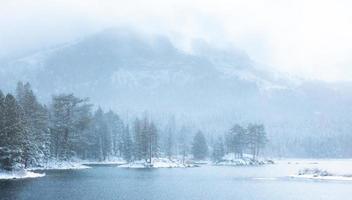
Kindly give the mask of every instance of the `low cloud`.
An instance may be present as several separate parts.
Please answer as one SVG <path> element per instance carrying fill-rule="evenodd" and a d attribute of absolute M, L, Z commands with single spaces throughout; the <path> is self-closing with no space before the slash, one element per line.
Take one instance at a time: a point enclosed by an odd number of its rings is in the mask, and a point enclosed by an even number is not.
<path fill-rule="evenodd" d="M 3 0 L 0 4 L 0 57 L 4 57 L 50 46 L 73 40 L 113 26 L 132 26 L 147 33 L 155 33 L 168 35 L 181 48 L 188 49 L 191 40 L 200 38 L 219 46 L 233 45 L 244 50 L 255 60 L 281 71 L 307 78 L 313 78 L 331 81 L 342 80 L 352 80 L 352 62 L 350 58 L 352 43 L 352 12 L 352 2 L 345 0 L 286 0 L 282 1 L 276 0 L 263 1 L 259 0 L 215 0 L 196 0 L 191 2 L 184 0 L 158 1 L 148 1 L 132 0 L 128 1 L 96 0 Z"/>

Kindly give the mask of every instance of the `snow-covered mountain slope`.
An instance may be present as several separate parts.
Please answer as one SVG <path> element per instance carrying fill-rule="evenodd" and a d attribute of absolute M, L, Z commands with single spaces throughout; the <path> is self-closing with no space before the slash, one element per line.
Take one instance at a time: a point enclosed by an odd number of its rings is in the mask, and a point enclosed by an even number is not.
<path fill-rule="evenodd" d="M 160 36 L 146 38 L 130 31 L 108 30 L 77 42 L 41 52 L 15 60 L 5 65 L 5 72 L 2 72 L 4 78 L 2 82 L 11 83 L 18 80 L 29 80 L 40 93 L 47 94 L 62 92 L 74 92 L 84 96 L 89 96 L 96 100 L 103 95 L 102 99 L 111 98 L 114 102 L 114 96 L 122 95 L 118 98 L 121 102 L 122 97 L 137 96 L 144 97 L 147 93 L 151 95 L 165 95 L 165 98 L 173 95 L 182 97 L 195 91 L 203 94 L 223 91 L 221 95 L 226 95 L 230 93 L 246 93 L 251 91 L 255 94 L 258 89 L 283 88 L 287 86 L 277 83 L 274 79 L 263 76 L 257 72 L 248 56 L 243 53 L 217 50 L 205 45 L 195 47 L 204 51 L 195 50 L 193 54 L 187 53 L 177 49 L 167 38 Z M 171 99 L 175 102 L 175 96 Z M 124 93 L 133 93 L 127 95 Z M 107 104 L 101 101 L 99 103 Z"/>
<path fill-rule="evenodd" d="M 348 103 L 352 98 L 352 87 L 328 84 L 321 82 L 294 81 L 282 75 L 261 67 L 242 51 L 235 49 L 217 49 L 204 42 L 198 42 L 194 44 L 192 53 L 182 51 L 176 48 L 167 37 L 159 36 L 144 36 L 132 31 L 110 29 L 81 40 L 1 64 L 0 77 L 0 88 L 5 89 L 13 88 L 18 80 L 30 81 L 42 100 L 48 101 L 52 94 L 72 92 L 82 97 L 90 97 L 93 103 L 99 104 L 104 107 L 123 111 L 138 112 L 148 110 L 157 113 L 168 113 L 181 114 L 192 119 L 202 119 L 204 124 L 208 126 L 218 127 L 220 123 L 227 125 L 236 121 L 260 121 L 282 127 L 303 127 L 296 124 L 313 121 L 315 125 L 320 118 L 327 119 L 331 124 L 335 121 L 347 118 L 347 113 L 352 111 Z"/>

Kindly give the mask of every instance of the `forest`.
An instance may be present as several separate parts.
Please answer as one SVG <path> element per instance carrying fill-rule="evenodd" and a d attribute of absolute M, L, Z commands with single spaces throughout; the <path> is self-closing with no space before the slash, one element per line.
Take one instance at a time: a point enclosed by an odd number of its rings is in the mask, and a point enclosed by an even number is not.
<path fill-rule="evenodd" d="M 119 158 L 128 162 L 141 161 L 152 164 L 152 158 L 158 158 L 179 159 L 183 161 L 211 160 L 216 163 L 221 161 L 225 154 L 233 153 L 238 158 L 243 157 L 244 153 L 250 154 L 254 161 L 268 142 L 264 125 L 260 124 L 250 124 L 243 126 L 236 124 L 225 133 L 215 138 L 206 134 L 201 130 L 194 132 L 185 125 L 175 126 L 174 118 L 165 128 L 145 112 L 141 117 L 136 117 L 132 120 L 123 119 L 113 111 L 104 111 L 100 108 L 91 104 L 87 98 L 80 98 L 70 94 L 64 94 L 54 95 L 49 105 L 40 104 L 29 83 L 18 82 L 15 94 L 3 94 L 0 89 L 0 169 L 10 170 L 41 166 L 50 161 L 70 161 L 74 159 L 86 160 L 103 161 L 113 158 Z"/>

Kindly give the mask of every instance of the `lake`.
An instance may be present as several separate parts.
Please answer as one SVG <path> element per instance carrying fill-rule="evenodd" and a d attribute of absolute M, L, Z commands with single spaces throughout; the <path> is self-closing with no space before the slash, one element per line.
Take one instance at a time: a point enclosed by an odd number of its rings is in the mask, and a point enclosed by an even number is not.
<path fill-rule="evenodd" d="M 45 199 L 56 200 L 76 199 L 81 200 L 125 199 L 140 200 L 204 200 L 267 200 L 322 200 L 326 199 L 335 200 L 350 199 L 352 194 L 352 181 L 325 181 L 291 178 L 287 176 L 295 173 L 300 169 L 307 166 L 321 167 L 318 163 L 312 162 L 303 163 L 282 161 L 277 164 L 254 167 L 234 167 L 204 166 L 196 168 L 150 169 L 135 169 L 119 168 L 115 166 L 95 166 L 90 169 L 78 170 L 57 170 L 45 171 L 46 176 L 42 178 L 10 180 L 0 180 L 0 200 L 41 200 Z M 335 162 L 336 167 L 341 165 Z M 350 167 L 352 162 L 348 161 Z"/>

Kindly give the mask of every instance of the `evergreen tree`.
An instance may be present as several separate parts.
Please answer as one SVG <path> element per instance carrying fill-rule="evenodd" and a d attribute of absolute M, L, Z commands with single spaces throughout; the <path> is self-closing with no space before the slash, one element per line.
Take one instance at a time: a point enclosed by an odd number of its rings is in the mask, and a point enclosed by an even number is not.
<path fill-rule="evenodd" d="M 151 162 L 153 157 L 158 157 L 159 152 L 158 139 L 158 132 L 156 127 L 154 123 L 152 121 L 149 125 L 148 131 L 149 151 L 149 162 Z"/>
<path fill-rule="evenodd" d="M 213 161 L 217 162 L 221 161 L 223 157 L 225 154 L 223 139 L 221 136 L 219 136 L 214 143 L 213 148 L 212 157 Z"/>
<path fill-rule="evenodd" d="M 96 121 L 96 112 L 93 117 L 88 130 L 87 131 L 86 138 L 87 144 L 87 148 L 85 152 L 86 156 L 85 157 L 92 160 L 101 159 L 102 159 L 102 154 L 100 146 L 100 136 L 97 130 Z"/>
<path fill-rule="evenodd" d="M 142 122 L 140 136 L 140 149 L 142 157 L 146 162 L 149 162 L 149 156 L 150 158 L 149 152 L 150 144 L 149 146 L 150 141 L 149 134 L 149 121 L 146 115 L 143 119 Z"/>
<path fill-rule="evenodd" d="M 0 169 L 5 168 L 6 166 L 6 161 L 8 152 L 7 145 L 8 141 L 8 137 L 5 134 L 5 97 L 1 90 L 0 91 Z"/>
<path fill-rule="evenodd" d="M 196 160 L 202 160 L 206 158 L 208 154 L 208 148 L 205 137 L 201 131 L 198 131 L 193 140 L 192 149 L 193 158 Z"/>
<path fill-rule="evenodd" d="M 108 142 L 109 133 L 107 124 L 104 118 L 104 113 L 100 107 L 96 112 L 94 116 L 94 131 L 97 138 L 98 139 L 96 144 L 97 152 L 97 158 L 100 160 L 105 160 L 107 157 L 109 153 L 109 148 L 106 146 Z"/>
<path fill-rule="evenodd" d="M 132 139 L 130 133 L 129 126 L 127 125 L 123 133 L 123 142 L 122 157 L 128 162 L 130 162 L 132 160 L 133 152 L 133 144 Z"/>
<path fill-rule="evenodd" d="M 89 139 L 90 129 L 93 118 L 91 111 L 92 109 L 92 105 L 87 103 L 86 101 L 85 101 L 80 104 L 76 106 L 75 106 L 72 121 L 73 119 L 73 132 L 71 137 L 70 138 L 70 147 L 71 155 L 84 159 L 88 157 L 89 153 L 88 154 L 89 144 Z"/>
<path fill-rule="evenodd" d="M 108 147 L 111 152 L 112 155 L 121 157 L 122 156 L 123 146 L 123 135 L 125 130 L 124 129 L 124 124 L 120 117 L 112 111 L 109 111 L 109 112 L 105 114 L 105 119 L 107 123 L 108 127 L 109 135 L 111 140 Z"/>
<path fill-rule="evenodd" d="M 185 127 L 182 127 L 180 131 L 179 130 L 178 139 L 178 146 L 179 152 L 182 157 L 182 162 L 184 163 L 189 150 L 187 139 L 187 133 L 189 133 Z"/>
<path fill-rule="evenodd" d="M 254 160 L 259 155 L 260 151 L 265 145 L 267 141 L 266 136 L 264 125 L 253 124 L 249 124 L 247 130 L 248 142 L 249 148 Z"/>
<path fill-rule="evenodd" d="M 0 89 L 0 138 L 4 138 L 5 137 L 4 134 L 4 130 L 5 126 L 4 128 L 5 112 L 4 114 L 5 110 L 5 97 L 2 91 Z M 0 140 L 0 147 L 4 147 L 3 141 L 4 142 L 6 140 Z"/>
<path fill-rule="evenodd" d="M 164 146 L 164 148 L 166 155 L 170 160 L 172 157 L 176 152 L 175 153 L 176 149 L 175 134 L 176 127 L 175 120 L 175 118 L 173 117 L 171 117 L 168 122 L 168 123 L 166 127 L 166 138 Z"/>
<path fill-rule="evenodd" d="M 246 129 L 241 126 L 237 124 L 235 124 L 230 130 L 228 134 L 225 136 L 226 142 L 227 152 L 230 153 L 235 153 L 236 156 L 241 158 L 243 157 L 243 153 L 247 146 L 247 140 Z"/>
<path fill-rule="evenodd" d="M 9 94 L 5 97 L 4 104 L 4 108 L 3 112 L 5 117 L 3 123 L 2 136 L 3 134 L 2 142 L 4 145 L 1 149 L 0 158 L 0 162 L 3 169 L 7 170 L 11 170 L 11 169 L 24 167 L 24 155 L 23 150 L 27 148 L 26 140 L 25 135 L 26 135 L 25 124 L 23 120 L 23 112 L 21 108 L 18 104 L 14 96 Z"/>
<path fill-rule="evenodd" d="M 143 152 L 142 145 L 143 147 L 142 132 L 142 124 L 139 118 L 136 118 L 133 124 L 134 136 L 134 149 L 133 147 L 134 155 L 134 159 L 137 160 L 141 160 L 143 157 Z"/>
<path fill-rule="evenodd" d="M 170 160 L 174 154 L 174 148 L 175 144 L 174 139 L 174 130 L 171 129 L 171 128 L 167 128 L 169 129 L 165 132 L 167 133 L 166 138 L 167 136 L 166 141 L 165 149 L 166 151 L 166 155 Z"/>
<path fill-rule="evenodd" d="M 24 85 L 20 82 L 19 82 L 16 89 L 17 93 L 17 98 L 19 103 L 23 110 L 24 120 L 27 132 L 26 137 L 27 148 L 24 150 L 25 164 L 27 166 L 31 165 L 33 166 L 37 165 L 47 159 L 50 153 L 49 146 L 50 141 L 48 123 L 49 118 L 47 109 L 38 102 L 33 92 L 29 83 Z"/>
<path fill-rule="evenodd" d="M 51 150 L 55 159 L 64 160 L 69 160 L 73 156 L 75 156 L 77 152 L 75 152 L 77 142 L 81 139 L 79 136 L 80 131 L 76 128 L 81 121 L 80 110 L 82 109 L 81 104 L 84 104 L 87 100 L 80 99 L 71 94 L 67 95 L 63 94 L 62 95 L 54 96 L 52 102 L 50 129 L 51 129 Z M 84 126 L 84 130 L 88 128 L 88 126 Z"/>
<path fill-rule="evenodd" d="M 144 159 L 147 162 L 151 163 L 152 159 L 152 157 L 154 157 L 158 156 L 159 151 L 158 140 L 158 134 L 157 129 L 153 122 L 152 122 L 145 116 L 142 120 L 136 119 L 134 123 L 134 137 L 135 141 L 134 143 L 135 159 L 138 160 Z"/>

